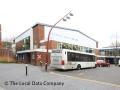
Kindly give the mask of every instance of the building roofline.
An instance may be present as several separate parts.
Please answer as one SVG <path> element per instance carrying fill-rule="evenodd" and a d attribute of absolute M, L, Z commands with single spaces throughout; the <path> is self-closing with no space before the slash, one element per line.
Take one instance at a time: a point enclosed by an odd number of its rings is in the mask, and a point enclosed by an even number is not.
<path fill-rule="evenodd" d="M 30 30 L 32 28 L 30 28 L 26 30 L 16 37 L 13 39 L 16 39 L 26 32 Z"/>
<path fill-rule="evenodd" d="M 68 28 L 64 27 L 57 26 L 53 27 L 56 28 L 68 30 L 74 31 L 82 34 L 83 35 L 96 42 L 98 42 L 98 41 L 85 34 L 79 30 L 75 29 Z M 51 27 L 54 25 L 51 25 L 43 23 L 37 23 L 35 24 L 31 27 L 19 35 L 14 39 L 16 39 L 26 32 L 30 30 L 32 28 L 36 27 L 37 25 L 41 25 Z"/>
<path fill-rule="evenodd" d="M 104 47 L 102 48 L 98 48 L 101 50 L 105 50 L 112 49 L 116 49 L 116 47 Z M 120 47 L 117 47 L 117 49 L 120 49 Z"/>
<path fill-rule="evenodd" d="M 56 28 L 58 28 L 68 30 L 74 31 L 82 34 L 83 35 L 96 42 L 98 42 L 98 41 L 92 38 L 79 30 L 70 28 L 63 27 L 57 26 L 53 27 Z M 52 25 L 41 23 L 37 23 L 38 25 L 42 25 L 50 27 L 54 26 Z M 35 26 L 36 26 L 36 25 L 35 24 Z"/>

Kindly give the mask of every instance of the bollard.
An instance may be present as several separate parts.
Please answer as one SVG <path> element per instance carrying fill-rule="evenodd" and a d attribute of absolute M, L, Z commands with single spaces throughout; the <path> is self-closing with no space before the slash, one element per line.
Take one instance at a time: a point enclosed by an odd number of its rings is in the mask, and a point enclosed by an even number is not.
<path fill-rule="evenodd" d="M 47 73 L 47 63 L 45 63 L 45 70 Z"/>
<path fill-rule="evenodd" d="M 28 64 L 25 65 L 26 71 L 26 77 L 28 74 Z"/>

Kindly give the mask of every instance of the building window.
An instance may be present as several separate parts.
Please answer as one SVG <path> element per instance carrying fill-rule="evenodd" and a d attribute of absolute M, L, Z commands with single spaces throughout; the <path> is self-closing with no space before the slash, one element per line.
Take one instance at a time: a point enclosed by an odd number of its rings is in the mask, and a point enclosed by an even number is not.
<path fill-rule="evenodd" d="M 83 51 L 83 47 L 81 46 L 79 46 L 79 50 L 82 51 Z"/>
<path fill-rule="evenodd" d="M 30 49 L 30 36 L 27 37 L 20 41 L 16 44 L 16 49 L 17 51 L 28 50 Z"/>
<path fill-rule="evenodd" d="M 57 44 L 57 49 L 62 49 L 62 44 L 63 43 L 59 42 Z"/>
<path fill-rule="evenodd" d="M 45 45 L 43 45 L 39 47 L 41 48 L 39 49 L 45 49 Z"/>
<path fill-rule="evenodd" d="M 86 51 L 88 53 L 93 53 L 93 49 L 92 48 L 88 48 L 87 46 Z"/>
<path fill-rule="evenodd" d="M 89 53 L 93 53 L 93 49 L 91 48 L 89 48 Z"/>
<path fill-rule="evenodd" d="M 106 56 L 105 55 L 105 51 L 104 50 L 100 50 L 100 55 Z"/>
<path fill-rule="evenodd" d="M 30 49 L 30 35 L 29 37 L 25 38 L 25 49 L 28 50 Z"/>
<path fill-rule="evenodd" d="M 77 45 L 73 45 L 73 50 L 78 50 L 78 46 Z"/>
<path fill-rule="evenodd" d="M 22 60 L 24 60 L 25 56 L 24 58 L 24 54 L 22 54 Z"/>
<path fill-rule="evenodd" d="M 66 43 L 62 43 L 62 49 L 68 49 L 68 44 Z"/>
<path fill-rule="evenodd" d="M 72 44 L 68 44 L 68 49 L 73 50 L 73 45 Z"/>
<path fill-rule="evenodd" d="M 86 52 L 86 48 L 84 47 L 82 47 L 82 52 Z"/>
<path fill-rule="evenodd" d="M 87 47 L 76 45 L 66 43 L 58 42 L 57 45 L 57 49 L 67 49 L 79 51 L 89 53 L 94 53 L 94 49 Z"/>

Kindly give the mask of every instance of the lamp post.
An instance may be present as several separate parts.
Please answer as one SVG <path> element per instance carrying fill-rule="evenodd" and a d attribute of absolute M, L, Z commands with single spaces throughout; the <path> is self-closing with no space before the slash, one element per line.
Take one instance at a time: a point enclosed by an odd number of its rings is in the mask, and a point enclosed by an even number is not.
<path fill-rule="evenodd" d="M 59 19 L 51 28 L 48 34 L 48 38 L 47 38 L 47 52 L 46 53 L 45 71 L 47 71 L 48 61 L 49 58 L 48 57 L 49 56 L 49 40 L 50 40 L 50 34 L 51 34 L 51 32 L 53 29 L 58 23 L 63 20 L 63 21 L 66 21 L 67 19 L 70 19 L 70 17 L 69 16 L 73 16 L 73 14 L 71 13 L 71 11 L 67 13 L 66 15 L 63 16 L 62 18 Z M 68 16 L 68 15 L 70 15 Z M 65 19 L 66 18 L 66 19 Z"/>

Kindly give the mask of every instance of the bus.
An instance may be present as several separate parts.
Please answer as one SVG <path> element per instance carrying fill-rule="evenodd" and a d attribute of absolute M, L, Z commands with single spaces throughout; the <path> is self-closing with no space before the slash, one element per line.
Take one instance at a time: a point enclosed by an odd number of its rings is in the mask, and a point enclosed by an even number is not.
<path fill-rule="evenodd" d="M 53 49 L 51 55 L 51 62 L 50 66 L 51 68 L 60 69 L 66 70 L 67 69 L 79 69 L 92 67 L 96 67 L 95 56 L 95 54 L 93 53 L 88 53 L 77 51 L 65 49 Z"/>
<path fill-rule="evenodd" d="M 120 68 L 120 60 L 119 58 L 118 65 Z"/>

